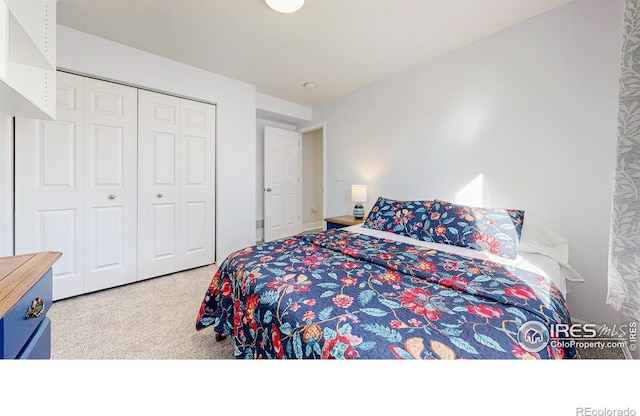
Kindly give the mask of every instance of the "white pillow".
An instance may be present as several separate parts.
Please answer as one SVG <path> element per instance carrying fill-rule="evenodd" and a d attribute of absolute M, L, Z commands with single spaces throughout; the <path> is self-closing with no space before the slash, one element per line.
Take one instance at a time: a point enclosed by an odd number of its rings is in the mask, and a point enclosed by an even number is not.
<path fill-rule="evenodd" d="M 569 252 L 567 239 L 559 234 L 533 222 L 524 222 L 522 230 L 519 245 L 519 251 L 531 253 L 537 253 L 545 255 L 554 259 L 561 263 L 567 263 Z"/>
<path fill-rule="evenodd" d="M 567 282 L 567 292 L 570 292 L 579 282 L 585 282 L 584 278 L 574 269 L 568 264 L 569 254 L 568 240 L 559 234 L 551 230 L 533 222 L 525 222 L 522 229 L 519 247 L 519 252 L 541 254 L 553 259 L 559 263 L 561 270 L 563 276 Z"/>

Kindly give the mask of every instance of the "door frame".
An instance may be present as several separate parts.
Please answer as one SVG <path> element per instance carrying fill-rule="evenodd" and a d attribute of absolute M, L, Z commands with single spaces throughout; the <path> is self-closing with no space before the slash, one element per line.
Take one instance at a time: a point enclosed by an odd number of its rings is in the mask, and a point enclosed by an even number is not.
<path fill-rule="evenodd" d="M 326 122 L 317 122 L 299 127 L 296 131 L 303 135 L 310 132 L 318 130 L 322 130 L 322 172 L 321 172 L 323 180 L 322 187 L 322 211 L 323 217 L 326 217 L 326 169 Z M 299 154 L 299 164 L 302 171 L 302 151 Z M 300 203 L 300 216 L 302 219 L 302 203 Z M 323 220 L 323 230 L 326 230 L 326 224 Z M 304 137 L 302 143 L 304 146 Z"/>

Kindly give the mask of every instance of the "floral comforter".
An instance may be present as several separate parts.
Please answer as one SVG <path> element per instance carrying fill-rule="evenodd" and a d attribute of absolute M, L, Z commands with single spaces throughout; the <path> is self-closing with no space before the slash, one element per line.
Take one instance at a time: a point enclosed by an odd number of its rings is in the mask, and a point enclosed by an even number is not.
<path fill-rule="evenodd" d="M 197 330 L 213 325 L 215 333 L 234 337 L 236 358 L 438 359 L 577 358 L 576 348 L 558 346 L 552 335 L 541 349 L 522 343 L 521 327 L 530 321 L 541 322 L 547 329 L 553 324 L 571 324 L 563 296 L 555 286 L 545 278 L 530 272 L 491 262 L 340 230 L 331 230 L 257 245 L 231 254 L 219 267 L 203 299 L 196 321 Z"/>

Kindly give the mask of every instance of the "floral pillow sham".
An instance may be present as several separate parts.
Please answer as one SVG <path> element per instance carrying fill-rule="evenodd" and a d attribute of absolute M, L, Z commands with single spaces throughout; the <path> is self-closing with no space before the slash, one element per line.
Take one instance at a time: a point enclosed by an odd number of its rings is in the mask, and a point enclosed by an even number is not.
<path fill-rule="evenodd" d="M 473 207 L 451 203 L 446 201 L 435 199 L 432 204 L 429 214 L 429 218 L 424 227 L 433 242 L 453 245 L 489 253 L 513 260 L 517 256 L 524 218 L 524 210 Z"/>
<path fill-rule="evenodd" d="M 375 229 L 409 237 L 424 241 L 453 245 L 497 255 L 504 258 L 513 259 L 517 256 L 525 212 L 521 210 L 475 207 L 451 203 L 443 200 L 405 201 L 379 197 L 363 224 L 364 228 Z"/>
<path fill-rule="evenodd" d="M 428 241 L 432 241 L 425 229 L 424 225 L 429 216 L 429 211 L 431 207 L 432 201 L 428 200 L 422 201 L 405 201 L 379 197 L 369 213 L 362 226 L 366 228 L 389 232 L 417 239 Z"/>

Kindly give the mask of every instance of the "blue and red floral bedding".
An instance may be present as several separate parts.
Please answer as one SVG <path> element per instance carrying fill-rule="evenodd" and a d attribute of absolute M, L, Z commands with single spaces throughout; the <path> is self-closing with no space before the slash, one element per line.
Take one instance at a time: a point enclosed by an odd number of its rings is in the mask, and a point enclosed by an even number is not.
<path fill-rule="evenodd" d="M 549 329 L 555 324 L 570 324 L 570 317 L 562 294 L 548 279 L 527 271 L 492 262 L 341 230 L 332 230 L 309 235 L 303 235 L 250 247 L 232 254 L 223 262 L 213 278 L 202 302 L 196 321 L 197 331 L 212 325 L 217 334 L 230 336 L 235 341 L 235 358 L 410 359 L 477 359 L 578 358 L 574 347 L 564 348 L 551 336 L 541 349 L 522 343 L 522 326 L 537 321 Z"/>

